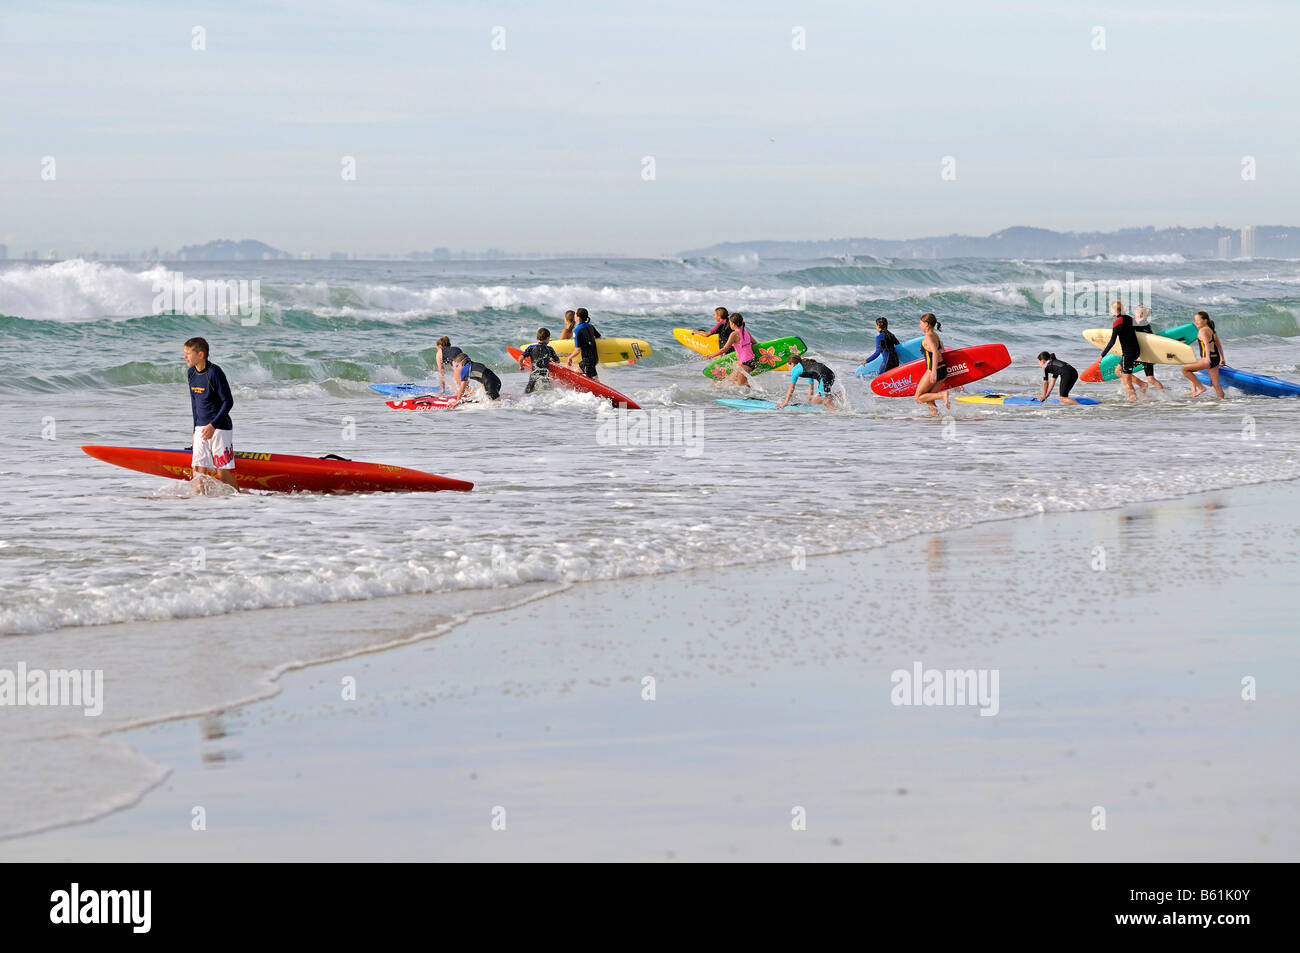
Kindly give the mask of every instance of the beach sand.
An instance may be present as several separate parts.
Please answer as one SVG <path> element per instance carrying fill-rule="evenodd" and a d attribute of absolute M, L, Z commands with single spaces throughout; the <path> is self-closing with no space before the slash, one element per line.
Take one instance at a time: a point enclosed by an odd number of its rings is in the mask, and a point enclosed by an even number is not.
<path fill-rule="evenodd" d="M 996 522 L 856 553 L 746 566 L 744 539 L 734 539 L 711 571 L 576 585 L 557 593 L 480 593 L 480 603 L 534 597 L 518 607 L 474 615 L 438 637 L 284 673 L 273 698 L 107 736 L 168 776 L 130 807 L 91 821 L 0 842 L 0 860 L 1054 860 L 1293 861 L 1299 858 L 1296 567 L 1300 560 L 1300 483 L 1240 487 L 1171 501 Z M 398 638 L 450 623 L 437 595 L 223 617 L 222 625 L 264 624 L 274 612 L 281 631 L 326 612 L 338 638 L 307 638 L 301 660 Z M 975 705 L 893 705 L 891 673 L 924 668 L 997 671 L 997 715 L 982 716 Z M 1257 680 L 1257 700 L 1243 699 L 1243 679 Z M 348 678 L 355 678 L 356 700 L 341 697 Z M 199 807 L 207 829 L 192 829 Z"/>

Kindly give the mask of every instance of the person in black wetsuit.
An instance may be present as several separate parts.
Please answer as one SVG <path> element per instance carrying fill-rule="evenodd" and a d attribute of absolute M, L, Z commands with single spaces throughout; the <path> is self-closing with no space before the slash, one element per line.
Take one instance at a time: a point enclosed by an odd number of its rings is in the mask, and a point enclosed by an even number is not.
<path fill-rule="evenodd" d="M 550 333 L 548 329 L 544 327 L 537 331 L 537 343 L 531 345 L 522 352 L 519 364 L 521 370 L 525 369 L 525 361 L 531 362 L 531 375 L 523 393 L 531 394 L 539 381 L 549 381 L 548 367 L 552 362 L 559 363 L 559 357 L 555 350 L 549 345 Z"/>
<path fill-rule="evenodd" d="M 575 348 L 565 364 L 571 365 L 575 359 L 580 358 L 579 368 L 584 375 L 592 379 L 597 379 L 598 350 L 596 342 L 601 336 L 589 319 L 588 311 L 584 308 L 577 308 L 576 313 L 577 320 L 573 337 Z"/>
<path fill-rule="evenodd" d="M 1070 391 L 1077 382 L 1079 376 L 1077 370 L 1071 365 L 1058 359 L 1054 353 L 1043 351 L 1038 356 L 1039 363 L 1043 368 L 1043 376 L 1042 393 L 1038 401 L 1044 403 L 1059 379 L 1059 399 L 1062 404 L 1077 404 L 1077 401 L 1069 396 Z M 1052 383 L 1048 384 L 1051 377 Z"/>
<path fill-rule="evenodd" d="M 453 369 L 454 380 L 458 381 L 458 389 L 455 395 L 459 401 L 464 399 L 468 388 L 469 381 L 474 380 L 483 386 L 489 400 L 499 400 L 501 383 L 500 378 L 491 370 L 481 363 L 471 361 L 466 353 L 462 352 L 454 360 Z"/>
<path fill-rule="evenodd" d="M 899 366 L 900 362 L 897 352 L 899 342 L 895 335 L 888 330 L 888 320 L 884 316 L 876 319 L 875 324 L 878 331 L 875 351 L 861 362 L 863 367 L 880 356 L 884 355 L 884 362 L 876 375 L 893 369 Z"/>
<path fill-rule="evenodd" d="M 1206 389 L 1195 375 L 1195 371 L 1202 370 L 1207 372 L 1217 396 L 1221 398 L 1225 396 L 1220 382 L 1219 367 L 1225 365 L 1222 342 L 1207 312 L 1199 311 L 1194 315 L 1194 322 L 1198 328 L 1198 337 L 1197 341 L 1201 354 L 1200 359 L 1181 368 L 1193 388 L 1187 395 L 1195 397 L 1205 393 Z"/>
<path fill-rule="evenodd" d="M 442 336 L 436 343 L 436 359 L 439 377 L 439 382 L 444 393 L 446 389 L 444 373 L 445 368 L 450 368 L 456 357 L 463 352 L 460 348 L 451 345 L 449 336 Z"/>
<path fill-rule="evenodd" d="M 1150 322 L 1151 308 L 1145 305 L 1141 305 L 1136 310 L 1136 315 L 1134 321 L 1134 332 L 1154 334 Z M 1145 381 L 1134 375 L 1135 382 L 1143 388 L 1144 394 L 1149 385 L 1154 385 L 1157 389 L 1164 390 L 1163 386 L 1155 377 L 1154 371 L 1155 365 L 1144 361 L 1141 365 L 1145 376 Z"/>
<path fill-rule="evenodd" d="M 1123 303 L 1117 299 L 1112 305 L 1112 315 L 1114 319 L 1111 338 L 1101 353 L 1100 358 L 1104 358 L 1116 343 L 1120 343 L 1121 353 L 1121 362 L 1117 370 L 1118 375 L 1128 392 L 1130 401 L 1136 403 L 1137 397 L 1134 387 L 1134 372 L 1139 359 L 1140 347 L 1136 334 L 1133 318 L 1123 312 Z"/>
<path fill-rule="evenodd" d="M 729 313 L 727 308 L 719 306 L 714 311 L 715 322 L 710 330 L 697 329 L 698 333 L 708 336 L 717 335 L 719 347 L 725 354 L 727 341 L 732 331 L 729 322 Z"/>

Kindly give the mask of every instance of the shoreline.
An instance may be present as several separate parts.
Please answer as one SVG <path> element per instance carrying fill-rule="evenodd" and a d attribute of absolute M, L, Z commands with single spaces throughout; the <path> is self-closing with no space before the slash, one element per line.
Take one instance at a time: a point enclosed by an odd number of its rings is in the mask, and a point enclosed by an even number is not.
<path fill-rule="evenodd" d="M 981 548 L 980 539 L 1034 539 L 1026 524 L 1042 522 L 1048 517 L 1064 518 L 1051 520 L 1047 536 L 1074 535 L 1091 522 L 1119 525 L 1139 524 L 1151 514 L 1158 520 L 1160 512 L 1184 510 L 1195 513 L 1199 506 L 1227 497 L 1227 503 L 1215 504 L 1215 508 L 1248 509 L 1258 504 L 1248 498 L 1267 496 L 1257 486 L 1215 491 L 1165 502 L 1136 504 L 1104 510 L 1067 511 L 1039 514 L 1037 520 L 1012 517 L 937 534 L 919 534 L 880 547 L 850 553 L 807 557 L 807 572 L 796 574 L 778 570 L 779 562 L 717 570 L 699 570 L 584 584 L 532 593 L 516 605 L 468 613 L 461 621 L 448 620 L 434 629 L 420 629 L 414 618 L 407 618 L 412 631 L 406 639 L 354 650 L 339 660 L 298 660 L 284 665 L 266 679 L 269 694 L 240 704 L 224 704 L 209 708 L 207 714 L 238 721 L 249 719 L 251 711 L 274 709 L 281 699 L 295 707 L 303 703 L 301 685 L 327 671 L 385 668 L 390 660 L 402 655 L 410 660 L 409 668 L 416 671 L 428 660 L 422 657 L 429 652 L 450 657 L 466 656 L 460 677 L 420 696 L 418 704 L 424 706 L 472 706 L 475 695 L 497 691 L 520 702 L 532 698 L 546 710 L 585 682 L 606 689 L 629 676 L 601 668 L 607 662 L 599 646 L 617 637 L 600 633 L 617 632 L 628 624 L 628 618 L 605 611 L 605 593 L 629 590 L 655 594 L 681 592 L 683 601 L 707 615 L 711 601 L 708 582 L 699 582 L 720 575 L 741 580 L 737 585 L 757 585 L 761 578 L 769 590 L 774 580 L 797 578 L 801 589 L 825 589 L 825 584 L 814 582 L 820 577 L 834 578 L 845 575 L 846 567 L 869 565 L 886 568 L 904 563 L 916 563 L 928 577 L 935 561 L 951 545 L 961 550 Z M 722 672 L 746 667 L 740 660 L 755 653 L 750 640 L 757 633 L 766 631 L 766 622 L 725 622 L 729 615 L 723 612 L 724 634 L 716 637 L 736 650 L 735 654 L 712 658 L 712 671 L 695 672 L 691 661 L 700 649 L 681 633 L 662 636 L 675 651 L 657 664 L 667 665 L 672 677 L 701 677 L 707 680 Z M 577 677 L 564 671 L 564 651 L 549 655 L 539 647 L 509 639 L 508 649 L 499 644 L 500 635 L 488 640 L 500 653 L 492 656 L 488 646 L 477 646 L 471 631 L 493 618 L 512 631 L 539 634 L 553 640 L 556 633 L 569 629 L 592 632 L 591 638 L 582 644 L 588 651 L 578 660 Z M 57 841 L 69 831 L 89 831 L 118 824 L 104 822 L 142 813 L 140 805 L 163 787 L 170 787 L 177 781 L 172 764 L 171 773 L 160 778 L 133 801 L 134 811 L 120 806 L 110 813 L 79 821 L 65 821 L 40 833 L 16 834 L 0 843 L 0 855 L 20 844 L 35 845 L 47 841 Z M 990 567 L 988 573 L 972 573 L 959 598 L 984 600 L 983 610 L 996 613 L 997 607 L 984 590 L 988 578 L 1015 579 L 1014 560 L 1012 567 Z M 822 656 L 802 660 L 798 656 L 808 649 L 785 645 L 796 660 L 792 671 L 780 673 L 783 678 L 798 682 L 797 671 L 807 666 L 821 667 L 829 686 L 838 680 Z M 115 728 L 100 737 L 109 740 L 120 732 L 131 731 L 130 744 L 145 742 L 150 734 L 172 735 L 174 731 L 156 720 L 145 726 Z M 942 610 L 954 597 L 930 587 L 921 591 L 931 610 Z M 761 664 L 747 663 L 754 672 L 765 679 L 784 667 L 775 657 Z M 1278 488 L 1293 501 L 1300 500 L 1300 485 L 1295 480 L 1263 485 Z M 350 618 L 358 614 L 377 614 L 390 600 L 372 600 L 354 605 L 362 607 L 362 613 L 340 613 Z M 802 594 L 797 598 L 814 618 L 827 610 L 821 603 Z M 514 673 L 510 656 L 516 652 L 532 660 L 532 667 Z M 843 591 L 827 590 L 829 604 L 853 597 L 851 580 Z M 911 636 L 895 632 L 886 642 L 898 649 L 913 641 Z M 972 645 L 996 645 L 999 639 L 990 632 L 968 643 Z M 423 603 L 427 611 L 428 596 L 399 596 L 392 599 Z M 170 718 L 174 726 L 203 716 L 181 715 Z M 311 613 L 311 608 L 299 610 L 258 610 L 258 613 Z M 1011 653 L 1016 659 L 1034 647 L 1029 642 Z M 303 673 L 303 678 L 281 679 L 281 675 Z M 1047 589 L 1045 598 L 1066 598 Z M 356 655 L 368 656 L 371 661 L 358 664 Z M 589 619 L 573 608 L 586 606 Z M 870 617 L 878 608 L 860 607 Z M 420 616 L 421 610 L 412 604 L 412 616 Z M 413 695 L 398 707 L 416 703 Z M 998 722 L 1006 718 L 1001 716 L 980 721 Z M 1103 641 L 1113 641 L 1114 635 L 1104 635 Z M 268 716 L 271 721 L 284 720 L 281 716 Z M 754 713 L 754 717 L 763 718 L 762 710 Z M 1009 554 L 1003 553 L 998 558 L 1006 561 Z M 497 673 L 496 666 L 503 665 L 505 670 Z M 1087 554 L 1074 554 L 1075 561 Z M 336 713 L 323 718 L 341 717 Z M 334 604 L 325 611 L 338 609 Z M 844 686 L 835 686 L 841 694 Z"/>

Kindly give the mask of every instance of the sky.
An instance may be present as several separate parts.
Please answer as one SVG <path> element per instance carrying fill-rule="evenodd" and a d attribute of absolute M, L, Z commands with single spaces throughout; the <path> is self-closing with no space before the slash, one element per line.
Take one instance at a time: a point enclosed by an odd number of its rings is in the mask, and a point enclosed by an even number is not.
<path fill-rule="evenodd" d="M 329 0 L 71 3 L 0 0 L 0 237 L 10 252 L 169 249 L 218 238 L 255 238 L 291 252 L 402 252 L 435 248 L 662 255 L 723 241 L 985 234 L 1016 224 L 1067 230 L 1300 223 L 1300 131 L 1293 99 L 1300 86 L 1300 1 L 1074 3 L 1069 0 L 933 2 L 679 2 L 336 2 Z M 1254 157 L 1255 179 L 1241 177 L 1246 156 Z M 355 179 L 344 178 L 344 156 L 355 159 Z"/>

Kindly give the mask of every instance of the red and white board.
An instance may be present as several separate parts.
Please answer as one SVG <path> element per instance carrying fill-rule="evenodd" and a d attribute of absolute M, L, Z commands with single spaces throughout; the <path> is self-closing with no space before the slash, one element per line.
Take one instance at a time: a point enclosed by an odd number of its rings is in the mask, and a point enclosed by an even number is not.
<path fill-rule="evenodd" d="M 425 395 L 417 397 L 386 401 L 386 406 L 392 409 L 401 410 L 450 410 L 462 403 L 474 403 L 474 400 L 460 400 L 454 395 L 437 394 L 439 395 Z"/>
<path fill-rule="evenodd" d="M 472 490 L 473 483 L 391 465 L 280 454 L 235 451 L 235 477 L 240 489 L 288 492 L 302 491 L 334 493 L 351 492 Z M 186 480 L 192 478 L 192 451 L 149 448 L 98 446 L 82 446 L 82 450 L 91 456 L 117 466 L 155 476 Z"/>
<path fill-rule="evenodd" d="M 945 379 L 938 384 L 936 390 L 941 391 L 978 381 L 1010 366 L 1011 359 L 1007 348 L 1001 344 L 988 344 L 955 349 L 944 349 L 944 358 L 948 370 Z M 873 379 L 870 386 L 873 392 L 881 396 L 892 397 L 903 397 L 914 396 L 919 382 L 926 372 L 925 358 L 899 366 Z"/>
<path fill-rule="evenodd" d="M 624 405 L 631 410 L 641 410 L 639 406 L 624 395 L 612 388 L 571 369 L 560 362 L 552 362 L 546 370 L 550 377 L 557 384 L 576 390 L 588 392 L 610 400 L 616 405 Z M 507 350 L 511 357 L 517 362 L 524 358 L 520 349 L 508 346 Z M 531 361 L 524 359 L 525 369 L 531 367 Z"/>

